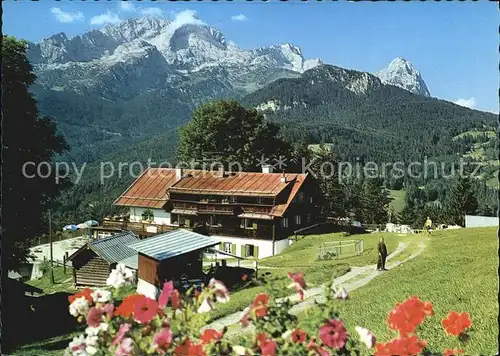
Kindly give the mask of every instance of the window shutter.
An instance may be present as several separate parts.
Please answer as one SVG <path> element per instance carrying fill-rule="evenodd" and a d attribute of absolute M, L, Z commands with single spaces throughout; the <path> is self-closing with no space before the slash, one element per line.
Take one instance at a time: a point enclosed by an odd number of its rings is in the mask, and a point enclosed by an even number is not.
<path fill-rule="evenodd" d="M 241 251 L 240 251 L 241 253 L 241 257 L 246 257 L 246 252 L 245 254 L 246 250 L 246 245 L 241 245 Z"/>
<path fill-rule="evenodd" d="M 219 245 L 218 249 L 221 251 L 224 251 L 224 244 L 221 242 Z"/>
<path fill-rule="evenodd" d="M 254 258 L 257 259 L 259 258 L 259 247 L 255 245 L 254 246 Z"/>
<path fill-rule="evenodd" d="M 232 254 L 236 254 L 236 244 L 233 243 L 231 246 L 231 252 Z"/>

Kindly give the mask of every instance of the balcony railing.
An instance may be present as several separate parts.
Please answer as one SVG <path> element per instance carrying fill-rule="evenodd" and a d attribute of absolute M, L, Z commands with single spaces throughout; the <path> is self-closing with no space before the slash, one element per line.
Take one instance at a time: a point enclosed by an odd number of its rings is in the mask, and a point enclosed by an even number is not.
<path fill-rule="evenodd" d="M 150 223 L 136 222 L 125 221 L 107 220 L 105 219 L 103 222 L 103 227 L 106 228 L 118 229 L 135 232 L 138 236 L 149 236 L 166 232 L 176 229 L 177 227 L 173 226 L 157 224 Z"/>
<path fill-rule="evenodd" d="M 208 228 L 210 235 L 230 236 L 239 237 L 244 237 L 262 239 L 272 239 L 273 229 L 272 231 L 272 226 L 257 226 L 257 228 L 246 228 L 236 227 L 214 226 L 209 226 Z"/>

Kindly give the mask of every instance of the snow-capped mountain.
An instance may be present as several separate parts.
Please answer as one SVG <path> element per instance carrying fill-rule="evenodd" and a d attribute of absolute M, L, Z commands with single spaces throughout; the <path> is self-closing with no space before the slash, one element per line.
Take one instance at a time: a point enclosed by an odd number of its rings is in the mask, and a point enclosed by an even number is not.
<path fill-rule="evenodd" d="M 116 79 L 126 80 L 129 88 L 124 88 L 125 93 L 138 84 L 137 90 L 152 89 L 168 86 L 173 82 L 189 81 L 190 74 L 195 73 L 202 76 L 212 77 L 216 72 L 218 79 L 233 86 L 235 90 L 245 93 L 254 86 L 253 79 L 258 74 L 266 73 L 267 77 L 273 78 L 287 76 L 286 72 L 301 73 L 320 64 L 320 60 L 306 60 L 299 48 L 290 43 L 251 50 L 242 49 L 214 28 L 200 22 L 179 24 L 173 21 L 146 16 L 138 19 L 131 19 L 77 36 L 69 38 L 63 33 L 56 34 L 36 44 L 29 43 L 28 56 L 39 78 L 38 83 L 48 89 L 56 87 L 60 90 L 71 90 L 82 93 L 102 89 L 103 84 L 120 89 Z M 275 75 L 269 76 L 269 71 L 276 71 Z M 146 81 L 153 79 L 147 89 Z M 115 94 L 121 96 L 119 89 Z"/>
<path fill-rule="evenodd" d="M 397 86 L 416 94 L 431 97 L 430 92 L 418 69 L 409 61 L 401 57 L 397 57 L 385 68 L 375 74 L 382 80 L 383 83 Z"/>

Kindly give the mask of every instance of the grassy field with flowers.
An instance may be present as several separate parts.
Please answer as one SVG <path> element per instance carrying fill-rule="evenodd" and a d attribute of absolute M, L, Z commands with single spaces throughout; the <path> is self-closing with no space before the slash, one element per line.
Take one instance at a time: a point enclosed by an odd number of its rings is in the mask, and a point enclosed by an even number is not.
<path fill-rule="evenodd" d="M 395 333 L 388 328 L 386 322 L 389 310 L 396 304 L 413 295 L 419 296 L 423 301 L 432 301 L 435 315 L 424 320 L 419 336 L 427 341 L 429 347 L 434 350 L 443 350 L 447 348 L 456 348 L 463 349 L 466 355 L 494 355 L 498 349 L 498 326 L 497 322 L 498 310 L 497 294 L 498 290 L 498 241 L 496 228 L 469 228 L 460 230 L 435 231 L 426 243 L 426 248 L 420 257 L 379 276 L 367 285 L 351 293 L 349 301 L 337 301 L 340 317 L 345 323 L 348 330 L 353 330 L 357 325 L 370 329 L 380 341 L 385 342 L 394 337 Z M 457 339 L 444 333 L 441 321 L 450 310 L 469 313 L 472 323 L 471 340 L 464 344 L 460 344 Z M 312 309 L 300 315 L 300 325 L 307 331 L 313 328 L 310 321 L 316 319 L 317 310 Z"/>

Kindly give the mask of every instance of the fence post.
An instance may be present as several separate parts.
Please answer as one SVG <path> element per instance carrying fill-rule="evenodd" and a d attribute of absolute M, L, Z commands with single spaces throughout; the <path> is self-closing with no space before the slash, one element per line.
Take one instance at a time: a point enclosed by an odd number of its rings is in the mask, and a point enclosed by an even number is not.
<path fill-rule="evenodd" d="M 67 261 L 66 259 L 66 255 L 63 255 L 63 273 L 66 274 L 66 261 Z"/>

